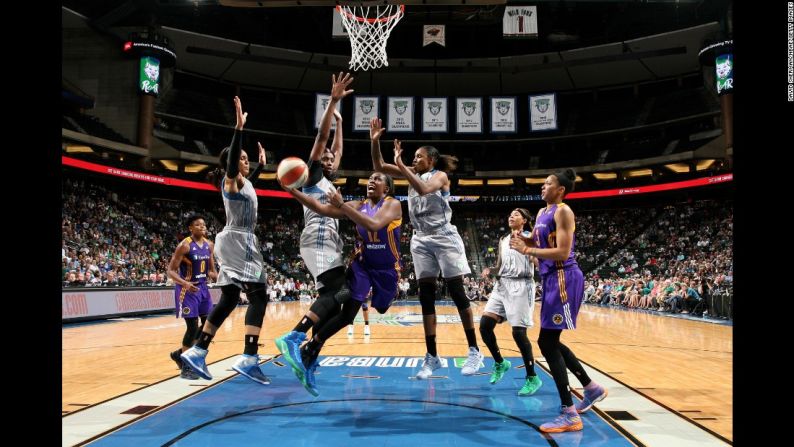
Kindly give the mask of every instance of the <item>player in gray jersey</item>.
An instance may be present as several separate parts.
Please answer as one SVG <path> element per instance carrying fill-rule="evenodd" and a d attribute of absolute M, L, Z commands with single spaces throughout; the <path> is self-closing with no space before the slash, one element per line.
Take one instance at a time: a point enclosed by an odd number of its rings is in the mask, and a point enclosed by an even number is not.
<path fill-rule="evenodd" d="M 443 276 L 461 318 L 469 349 L 468 355 L 461 372 L 465 376 L 476 374 L 484 357 L 478 350 L 472 312 L 463 284 L 463 276 L 471 273 L 462 239 L 455 226 L 450 224 L 452 212 L 448 202 L 450 183 L 447 173 L 455 170 L 458 158 L 440 154 L 434 146 L 422 146 L 416 150 L 411 168 L 405 166 L 401 159 L 402 148 L 399 140 L 394 140 L 394 164 L 383 163 L 378 139 L 385 130 L 380 119 L 373 117 L 370 128 L 371 150 L 374 170 L 388 174 L 394 177 L 407 179 L 409 184 L 408 197 L 409 216 L 414 229 L 410 244 L 410 249 L 419 286 L 419 298 L 422 309 L 427 352 L 422 366 L 415 378 L 426 379 L 441 366 L 436 347 L 436 319 L 435 310 L 436 280 L 439 274 Z"/>
<path fill-rule="evenodd" d="M 511 367 L 511 362 L 502 357 L 494 332 L 495 325 L 506 319 L 512 328 L 512 336 L 521 353 L 526 373 L 525 383 L 518 393 L 520 397 L 534 394 L 542 384 L 534 369 L 534 360 L 531 346 L 526 329 L 533 326 L 533 316 L 535 288 L 534 277 L 534 264 L 538 261 L 510 248 L 510 241 L 513 233 L 523 231 L 529 222 L 530 212 L 523 208 L 515 208 L 508 217 L 508 222 L 511 232 L 499 240 L 497 265 L 494 269 L 498 279 L 489 297 L 480 322 L 480 333 L 484 342 L 493 356 L 495 362 L 490 380 L 491 385 L 497 383 Z M 482 273 L 483 278 L 487 277 L 492 270 L 486 267 Z"/>
<path fill-rule="evenodd" d="M 300 237 L 300 254 L 315 281 L 319 296 L 293 329 L 275 340 L 276 345 L 295 374 L 309 392 L 316 395 L 316 391 L 309 380 L 318 363 L 299 348 L 306 337 L 307 331 L 312 327 L 314 334 L 318 334 L 322 326 L 340 312 L 342 303 L 350 298 L 350 293 L 345 286 L 345 266 L 342 254 L 343 244 L 340 236 L 338 219 L 324 216 L 303 204 L 305 225 Z M 336 177 L 336 171 L 340 165 L 343 149 L 342 119 L 336 110 L 336 104 L 355 90 L 346 90 L 354 79 L 347 73 L 332 74 L 331 97 L 322 116 L 315 141 L 308 160 L 309 177 L 301 192 L 322 204 L 328 204 L 327 192 L 335 190 L 332 182 Z M 331 148 L 326 147 L 330 134 L 331 120 L 336 117 L 336 130 Z"/>
<path fill-rule="evenodd" d="M 257 217 L 257 196 L 251 180 L 245 177 L 250 173 L 248 157 L 242 149 L 241 135 L 248 113 L 243 113 L 240 99 L 235 96 L 236 124 L 231 144 L 221 152 L 219 159 L 219 169 L 211 181 L 221 189 L 226 215 L 226 225 L 216 237 L 214 255 L 220 265 L 217 284 L 222 290 L 220 301 L 210 313 L 195 345 L 181 354 L 181 359 L 201 377 L 208 380 L 212 379 L 205 363 L 209 345 L 217 330 L 239 302 L 241 290 L 245 290 L 249 303 L 245 318 L 244 352 L 231 368 L 252 380 L 265 385 L 271 384 L 269 378 L 262 373 L 259 367 L 258 341 L 265 314 L 268 299 L 266 292 L 266 275 L 257 237 L 254 233 Z M 264 148 L 259 144 L 259 161 L 260 167 L 266 163 Z M 219 174 L 225 172 L 222 182 Z"/>

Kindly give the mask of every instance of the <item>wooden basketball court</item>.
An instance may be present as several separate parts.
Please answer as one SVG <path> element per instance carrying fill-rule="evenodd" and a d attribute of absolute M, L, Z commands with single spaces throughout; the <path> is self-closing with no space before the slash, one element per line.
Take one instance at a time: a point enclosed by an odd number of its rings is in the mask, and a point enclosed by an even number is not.
<path fill-rule="evenodd" d="M 563 340 L 585 364 L 659 404 L 728 440 L 732 440 L 732 383 L 733 355 L 731 326 L 644 313 L 585 305 L 580 311 L 577 330 L 564 332 Z M 167 354 L 179 346 L 185 323 L 170 315 L 63 326 L 62 412 L 64 416 L 119 396 L 177 376 L 179 372 Z M 322 354 L 326 356 L 398 356 L 421 357 L 425 352 L 422 324 L 411 324 L 421 312 L 419 305 L 395 305 L 384 315 L 370 314 L 372 336 L 363 337 L 363 324 L 357 323 L 353 337 L 347 337 L 345 329 L 327 342 Z M 268 305 L 259 354 L 278 355 L 273 339 L 290 330 L 308 308 L 309 303 L 279 302 Z M 238 307 L 220 329 L 209 349 L 208 364 L 237 355 L 241 352 L 245 307 Z M 444 314 L 455 320 L 457 313 L 453 306 L 437 306 L 439 318 L 437 337 L 441 357 L 465 356 L 467 351 L 464 334 L 459 323 L 442 323 Z M 498 325 L 496 333 L 504 356 L 519 357 L 508 325 Z M 528 331 L 536 359 L 541 357 L 537 343 L 538 326 Z M 485 303 L 475 303 L 473 309 L 477 322 Z M 477 335 L 481 350 L 488 356 L 487 349 Z M 580 391 L 578 382 L 572 380 L 571 386 Z M 535 307 L 537 326 L 540 306 Z"/>

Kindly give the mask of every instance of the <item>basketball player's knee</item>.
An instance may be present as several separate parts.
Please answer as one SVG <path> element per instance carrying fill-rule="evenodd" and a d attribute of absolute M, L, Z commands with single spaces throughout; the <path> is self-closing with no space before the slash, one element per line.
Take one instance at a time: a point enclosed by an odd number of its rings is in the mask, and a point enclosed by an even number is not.
<path fill-rule="evenodd" d="M 422 309 L 422 315 L 430 315 L 435 314 L 435 305 L 436 285 L 435 280 L 431 281 L 419 281 L 419 298 Z"/>
<path fill-rule="evenodd" d="M 495 319 L 489 316 L 483 315 L 480 322 L 480 332 L 481 336 L 485 337 L 488 335 L 493 333 L 497 322 Z"/>
<path fill-rule="evenodd" d="M 461 276 L 446 280 L 447 285 L 452 299 L 459 311 L 465 310 L 470 307 L 470 302 L 466 296 L 462 278 Z"/>
<path fill-rule="evenodd" d="M 527 329 L 528 328 L 522 327 L 512 327 L 512 334 L 513 338 L 516 343 L 523 342 L 528 342 Z"/>
<path fill-rule="evenodd" d="M 323 284 L 323 289 L 324 289 L 335 294 L 340 289 L 345 285 L 345 267 L 340 266 L 324 272 L 317 277 L 318 281 Z"/>
<path fill-rule="evenodd" d="M 249 302 L 249 306 L 245 316 L 245 324 L 251 326 L 261 327 L 266 312 L 266 308 L 268 301 L 268 299 L 265 288 L 261 288 L 256 290 L 248 292 L 247 295 Z"/>
<path fill-rule="evenodd" d="M 329 294 L 328 290 L 324 290 L 311 306 L 310 310 L 319 317 L 320 321 L 324 321 L 330 314 L 335 312 L 341 306 L 336 301 L 333 295 Z"/>
<path fill-rule="evenodd" d="M 192 346 L 193 342 L 197 335 L 198 327 L 198 318 L 194 317 L 192 318 L 185 318 L 186 330 L 183 337 L 182 344 L 184 346 Z"/>
<path fill-rule="evenodd" d="M 240 292 L 240 288 L 234 285 L 221 286 L 221 296 L 218 303 L 208 317 L 208 321 L 213 325 L 219 327 L 228 316 L 235 308 L 239 302 Z"/>
<path fill-rule="evenodd" d="M 556 339 L 547 338 L 541 336 L 538 340 L 538 345 L 543 355 L 548 357 L 554 350 L 558 348 L 558 343 Z"/>

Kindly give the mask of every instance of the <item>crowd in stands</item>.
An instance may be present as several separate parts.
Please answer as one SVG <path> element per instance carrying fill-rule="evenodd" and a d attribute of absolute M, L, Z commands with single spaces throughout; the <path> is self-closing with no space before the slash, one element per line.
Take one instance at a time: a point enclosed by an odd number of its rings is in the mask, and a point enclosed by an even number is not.
<path fill-rule="evenodd" d="M 586 301 L 595 304 L 680 313 L 708 313 L 708 297 L 732 294 L 732 204 L 724 201 L 701 201 L 657 207 L 577 212 L 576 258 L 586 276 Z M 119 287 L 170 286 L 172 282 L 165 273 L 170 257 L 181 239 L 186 236 L 185 218 L 194 213 L 204 214 L 211 240 L 221 229 L 223 213 L 220 202 L 201 204 L 125 194 L 80 178 L 66 178 L 63 184 L 62 242 L 63 287 Z M 267 266 L 273 300 L 295 300 L 316 296 L 313 281 L 299 253 L 299 237 L 304 225 L 302 209 L 295 206 L 261 211 L 257 233 Z M 465 281 L 465 289 L 470 300 L 485 300 L 493 287 L 493 279 L 479 277 L 482 268 L 496 266 L 499 239 L 508 233 L 506 216 L 477 214 L 473 217 L 456 217 L 456 223 L 467 247 L 472 273 Z M 401 296 L 414 296 L 418 291 L 409 249 L 412 227 L 406 214 L 401 232 L 402 266 Z M 355 241 L 355 226 L 344 218 L 339 225 L 345 248 L 344 257 L 348 258 Z"/>

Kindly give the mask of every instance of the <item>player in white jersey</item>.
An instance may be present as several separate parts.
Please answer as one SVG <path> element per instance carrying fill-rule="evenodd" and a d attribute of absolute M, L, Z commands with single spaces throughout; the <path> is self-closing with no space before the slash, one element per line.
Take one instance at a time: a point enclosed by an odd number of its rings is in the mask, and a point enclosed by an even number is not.
<path fill-rule="evenodd" d="M 245 351 L 231 368 L 252 380 L 265 385 L 271 384 L 269 378 L 262 373 L 259 367 L 258 342 L 268 300 L 266 292 L 266 277 L 263 258 L 259 249 L 259 243 L 254 231 L 257 218 L 257 197 L 252 182 L 246 177 L 250 172 L 248 156 L 242 149 L 241 135 L 248 113 L 243 113 L 240 99 L 235 96 L 236 124 L 232 143 L 222 151 L 219 160 L 220 170 L 225 172 L 222 183 L 217 177 L 213 183 L 221 188 L 226 216 L 226 225 L 216 237 L 214 255 L 221 266 L 216 285 L 221 286 L 221 299 L 209 315 L 196 344 L 181 354 L 182 361 L 189 366 L 201 377 L 208 380 L 212 379 L 205 363 L 209 345 L 217 330 L 239 302 L 240 292 L 244 289 L 250 303 L 245 316 Z M 259 164 L 264 165 L 266 161 L 264 148 L 259 143 Z"/>
<path fill-rule="evenodd" d="M 423 322 L 427 352 L 422 366 L 415 378 L 426 379 L 441 366 L 436 347 L 436 319 L 435 310 L 436 280 L 440 272 L 444 279 L 461 318 L 469 349 L 468 356 L 461 371 L 463 375 L 474 375 L 480 367 L 483 356 L 478 350 L 472 312 L 463 284 L 463 276 L 471 273 L 462 239 L 455 226 L 450 224 L 452 212 L 448 202 L 450 191 L 450 181 L 447 174 L 457 167 L 458 158 L 440 154 L 434 146 L 422 146 L 416 150 L 411 168 L 405 166 L 401 159 L 402 148 L 399 140 L 394 140 L 394 164 L 383 163 L 379 140 L 384 130 L 381 119 L 373 118 L 370 127 L 371 149 L 374 170 L 405 179 L 409 181 L 408 204 L 410 220 L 415 230 L 409 245 L 419 286 L 419 297 L 423 315 Z"/>
<path fill-rule="evenodd" d="M 277 347 L 307 390 L 311 388 L 306 379 L 308 369 L 316 368 L 315 364 L 306 364 L 310 357 L 301 354 L 300 345 L 306 338 L 306 332 L 312 327 L 314 335 L 318 333 L 322 326 L 341 311 L 341 304 L 349 298 L 350 294 L 345 286 L 345 266 L 342 254 L 343 244 L 338 232 L 339 224 L 338 219 L 325 216 L 316 212 L 304 204 L 305 226 L 300 238 L 300 253 L 307 267 L 314 278 L 319 295 L 310 308 L 291 331 L 274 340 Z M 336 109 L 337 103 L 355 90 L 346 90 L 354 79 L 347 73 L 332 76 L 331 97 L 322 116 L 317 135 L 307 163 L 309 168 L 309 177 L 301 192 L 322 204 L 328 204 L 327 192 L 335 190 L 332 183 L 341 160 L 343 148 L 342 139 L 342 120 Z M 333 143 L 331 149 L 325 148 L 330 135 L 331 120 L 335 115 L 337 124 Z"/>
<path fill-rule="evenodd" d="M 527 335 L 527 328 L 533 327 L 533 318 L 535 285 L 533 276 L 535 259 L 510 248 L 511 233 L 524 231 L 530 217 L 529 211 L 523 208 L 515 208 L 508 217 L 508 222 L 511 232 L 499 241 L 497 266 L 493 268 L 497 273 L 497 281 L 490 295 L 480 322 L 480 335 L 494 358 L 495 362 L 490 380 L 491 385 L 497 383 L 511 367 L 511 362 L 503 358 L 500 352 L 494 332 L 495 325 L 506 319 L 512 328 L 512 336 L 521 353 L 526 371 L 525 383 L 518 393 L 519 396 L 527 396 L 535 393 L 542 383 L 534 369 L 534 361 L 531 345 Z M 483 279 L 491 273 L 491 268 L 485 268 L 482 273 Z"/>

